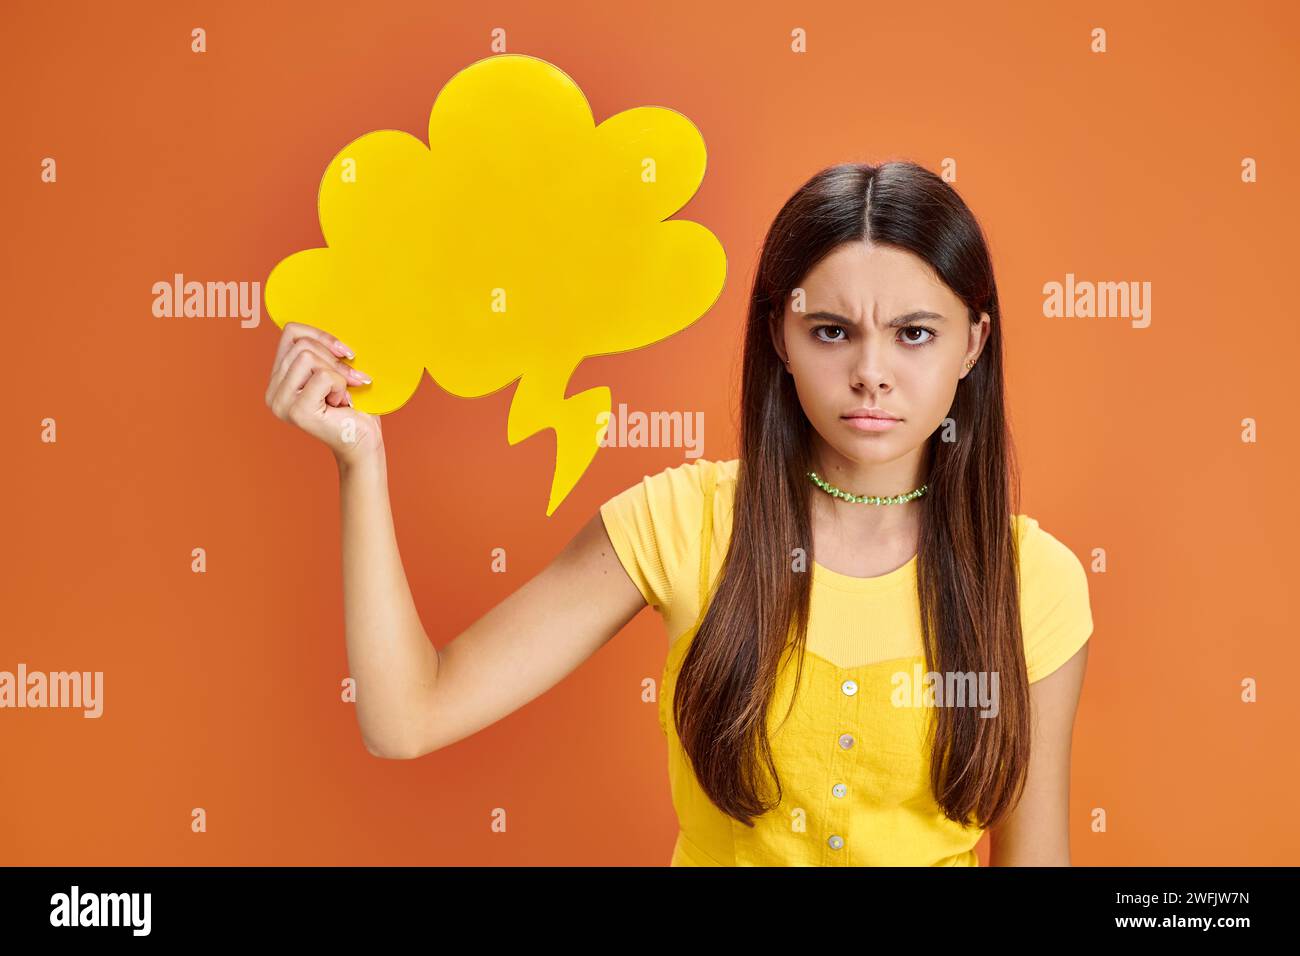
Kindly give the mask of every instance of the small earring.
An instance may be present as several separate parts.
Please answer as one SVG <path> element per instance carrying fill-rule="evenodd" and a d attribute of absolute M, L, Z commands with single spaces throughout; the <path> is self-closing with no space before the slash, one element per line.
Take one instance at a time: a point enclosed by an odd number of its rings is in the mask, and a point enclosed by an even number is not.
<path fill-rule="evenodd" d="M 973 360 L 968 360 L 965 366 L 966 370 L 972 369 L 975 362 L 974 358 Z"/>

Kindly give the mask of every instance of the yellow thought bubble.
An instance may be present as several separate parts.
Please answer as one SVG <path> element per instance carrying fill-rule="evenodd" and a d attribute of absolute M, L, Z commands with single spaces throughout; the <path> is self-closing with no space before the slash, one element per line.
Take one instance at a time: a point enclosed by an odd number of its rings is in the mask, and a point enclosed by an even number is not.
<path fill-rule="evenodd" d="M 482 397 L 518 381 L 508 416 L 507 439 L 512 446 L 548 427 L 556 432 L 556 458 L 546 515 L 551 516 L 594 459 L 611 409 L 611 390 L 603 385 L 566 397 L 569 380 L 583 358 L 632 350 L 667 338 L 691 324 L 715 304 L 725 282 L 726 256 L 720 241 L 699 222 L 666 219 L 693 196 L 705 174 L 706 150 L 697 127 L 674 109 L 642 106 L 613 115 L 597 126 L 582 90 L 559 67 L 534 57 L 511 54 L 482 59 L 454 75 L 436 97 L 429 119 L 428 145 L 404 131 L 369 132 L 345 146 L 327 166 L 319 191 L 319 216 L 326 247 L 295 252 L 277 264 L 265 282 L 266 308 L 278 327 L 294 321 L 322 328 L 351 346 L 375 384 L 351 390 L 353 406 L 372 415 L 394 411 L 410 400 L 426 369 L 442 388 L 462 398 Z"/>

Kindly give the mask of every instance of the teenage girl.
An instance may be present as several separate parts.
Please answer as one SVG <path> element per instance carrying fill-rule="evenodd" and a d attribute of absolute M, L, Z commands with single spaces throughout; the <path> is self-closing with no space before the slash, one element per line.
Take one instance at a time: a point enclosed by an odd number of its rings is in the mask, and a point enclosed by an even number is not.
<path fill-rule="evenodd" d="M 1001 314 L 989 251 L 978 222 L 950 184 L 914 163 L 836 165 L 815 175 L 784 204 L 768 232 L 750 296 L 745 334 L 738 457 L 668 467 L 610 498 L 545 569 L 440 649 L 428 639 L 411 597 L 395 538 L 380 420 L 351 408 L 347 388 L 368 381 L 348 364 L 352 350 L 320 329 L 290 322 L 283 331 L 265 400 L 276 415 L 326 442 L 336 457 L 340 479 L 346 645 L 362 740 L 376 757 L 413 758 L 452 744 L 511 713 L 564 679 L 648 604 L 663 616 L 670 640 L 658 700 L 680 829 L 670 862 L 675 865 L 979 865 L 974 845 L 988 829 L 992 865 L 1069 865 L 1070 744 L 1092 626 L 1086 573 L 1074 553 L 1018 508 L 1018 484 L 1005 412 Z"/>

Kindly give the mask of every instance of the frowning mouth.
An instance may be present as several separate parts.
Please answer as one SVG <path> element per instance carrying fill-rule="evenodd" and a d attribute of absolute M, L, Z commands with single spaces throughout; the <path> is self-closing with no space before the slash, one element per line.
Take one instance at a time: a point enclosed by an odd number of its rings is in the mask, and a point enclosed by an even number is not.
<path fill-rule="evenodd" d="M 850 427 L 860 431 L 875 432 L 886 431 L 900 424 L 902 420 L 889 417 L 879 417 L 861 414 L 843 416 L 842 420 Z"/>
<path fill-rule="evenodd" d="M 869 418 L 893 420 L 901 420 L 879 407 L 869 407 L 856 409 L 841 417 L 848 418 Z"/>

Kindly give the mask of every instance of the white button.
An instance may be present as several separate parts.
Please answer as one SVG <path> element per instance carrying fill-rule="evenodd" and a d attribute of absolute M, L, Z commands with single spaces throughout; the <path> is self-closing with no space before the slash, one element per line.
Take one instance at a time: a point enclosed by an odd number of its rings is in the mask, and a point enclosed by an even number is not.
<path fill-rule="evenodd" d="M 844 841 L 842 837 L 838 835 L 832 835 L 828 841 L 829 846 L 833 849 L 837 850 L 843 847 Z"/>
<path fill-rule="evenodd" d="M 844 797 L 847 791 L 846 785 L 842 783 L 836 783 L 832 789 L 833 795 L 838 798 Z"/>
<path fill-rule="evenodd" d="M 850 679 L 851 680 L 845 680 L 842 684 L 842 690 L 845 695 L 852 696 L 857 693 L 858 687 L 856 682 Z"/>
<path fill-rule="evenodd" d="M 854 739 L 851 734 L 845 733 L 839 737 L 839 745 L 844 749 L 850 749 L 854 744 Z"/>

